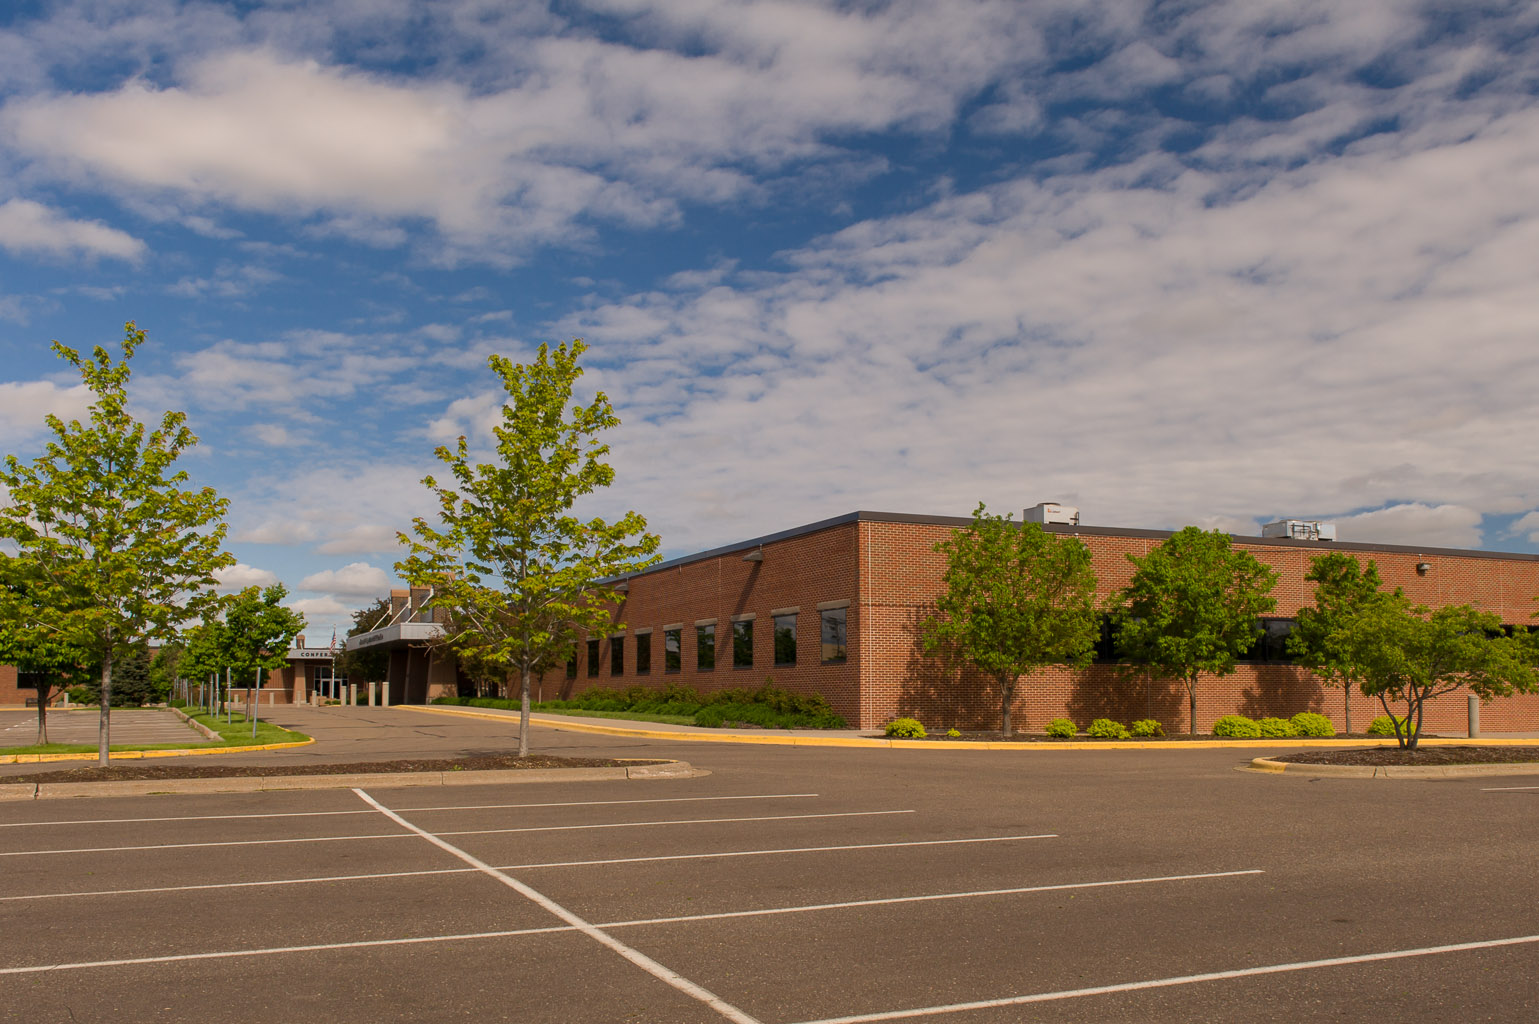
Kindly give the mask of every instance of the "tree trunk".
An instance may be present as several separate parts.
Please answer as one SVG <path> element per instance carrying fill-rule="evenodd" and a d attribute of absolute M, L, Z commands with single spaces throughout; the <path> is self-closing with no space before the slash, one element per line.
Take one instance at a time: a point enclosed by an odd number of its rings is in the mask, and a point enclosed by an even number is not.
<path fill-rule="evenodd" d="M 1189 693 L 1189 734 L 1193 736 L 1197 735 L 1197 676 L 1195 672 L 1187 681 Z"/>
<path fill-rule="evenodd" d="M 1343 719 L 1344 731 L 1347 735 L 1352 733 L 1350 704 L 1351 698 L 1351 680 L 1343 680 L 1344 696 L 1344 714 Z"/>
<path fill-rule="evenodd" d="M 38 717 L 38 729 L 36 743 L 41 746 L 47 743 L 46 718 L 47 705 L 53 688 L 51 684 L 40 680 L 37 685 Z"/>
<path fill-rule="evenodd" d="M 1011 735 L 1013 731 L 1011 712 L 1011 707 L 1013 700 L 1014 680 L 1001 677 L 1000 684 L 1002 693 L 1001 702 L 1002 732 L 1007 736 Z"/>
<path fill-rule="evenodd" d="M 519 757 L 528 757 L 529 749 L 528 738 L 530 727 L 530 713 L 531 709 L 530 694 L 530 672 L 528 664 L 524 664 L 521 668 L 521 695 L 519 741 Z"/>
<path fill-rule="evenodd" d="M 98 764 L 100 768 L 108 766 L 110 742 L 110 715 L 112 668 L 112 648 L 109 640 L 102 666 L 99 718 Z"/>

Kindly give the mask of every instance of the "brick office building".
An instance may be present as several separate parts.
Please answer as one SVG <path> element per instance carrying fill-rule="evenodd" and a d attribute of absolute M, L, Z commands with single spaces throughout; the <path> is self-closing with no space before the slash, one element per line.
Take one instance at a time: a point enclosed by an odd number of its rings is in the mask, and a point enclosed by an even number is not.
<path fill-rule="evenodd" d="M 901 714 L 918 718 L 930 728 L 998 728 L 998 702 L 992 687 L 968 673 L 949 672 L 919 649 L 919 626 L 941 588 L 944 559 L 933 547 L 971 519 L 857 512 L 764 537 L 679 558 L 617 581 L 621 632 L 580 642 L 574 664 L 541 680 L 543 695 L 576 693 L 589 687 L 663 686 L 672 680 L 704 691 L 761 685 L 767 677 L 789 690 L 822 693 L 851 724 L 870 730 Z M 1267 635 L 1232 676 L 1199 680 L 1199 732 L 1223 714 L 1290 716 L 1303 709 L 1322 712 L 1342 728 L 1343 694 L 1287 660 L 1282 640 L 1297 609 L 1313 603 L 1313 585 L 1304 579 L 1314 555 L 1336 550 L 1376 564 L 1387 587 L 1402 587 L 1413 602 L 1434 606 L 1470 603 L 1514 625 L 1530 624 L 1539 590 L 1539 555 L 1266 537 L 1236 539 L 1236 544 L 1279 572 L 1276 610 L 1266 619 Z M 1013 709 L 1018 728 L 1037 732 L 1052 717 L 1068 717 L 1083 727 L 1093 718 L 1157 718 L 1170 732 L 1187 730 L 1186 698 L 1180 684 L 1117 667 L 1103 644 L 1103 659 L 1083 670 L 1048 669 L 1021 680 Z M 1170 535 L 1167 531 L 1047 524 L 1049 532 L 1076 536 L 1091 548 L 1102 598 L 1125 586 L 1134 570 L 1125 555 L 1144 555 Z M 1496 700 L 1481 712 L 1484 731 L 1539 731 L 1539 695 Z M 1466 724 L 1466 693 L 1460 691 L 1428 703 L 1427 730 L 1461 734 Z M 1354 693 L 1351 723 L 1360 732 L 1382 709 L 1377 701 Z"/>

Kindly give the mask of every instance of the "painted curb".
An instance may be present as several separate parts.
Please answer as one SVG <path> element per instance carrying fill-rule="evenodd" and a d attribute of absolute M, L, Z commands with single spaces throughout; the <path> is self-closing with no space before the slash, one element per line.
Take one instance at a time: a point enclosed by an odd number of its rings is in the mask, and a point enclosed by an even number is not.
<path fill-rule="evenodd" d="M 1287 774 L 1338 777 L 1394 779 L 1426 779 L 1539 774 L 1539 762 L 1521 764 L 1414 766 L 1382 766 L 1324 765 L 1283 762 L 1262 757 L 1253 759 L 1249 765 L 1241 766 L 1239 770 L 1276 774 Z"/>
<path fill-rule="evenodd" d="M 55 798 L 68 798 L 208 794 L 344 789 L 356 787 L 395 788 L 459 787 L 475 785 L 634 780 L 645 781 L 678 779 L 708 776 L 710 772 L 693 768 L 688 762 L 670 761 L 656 764 L 605 768 L 557 768 L 405 773 L 367 773 L 297 776 L 237 777 L 209 779 L 153 780 L 0 785 L 0 802 Z"/>
<path fill-rule="evenodd" d="M 171 707 L 167 708 L 181 718 L 184 723 L 213 742 L 221 742 L 222 738 L 219 734 L 207 726 L 197 721 L 180 708 Z"/>
<path fill-rule="evenodd" d="M 311 737 L 302 741 L 285 743 L 239 746 L 133 751 L 114 751 L 109 754 L 109 761 L 172 757 L 212 755 L 283 750 L 306 746 L 316 742 L 315 738 Z M 95 761 L 99 755 L 94 752 L 39 754 L 17 754 L 0 756 L 0 764 L 31 764 L 78 761 Z"/>
<path fill-rule="evenodd" d="M 1173 750 L 1269 748 L 1331 748 L 1396 745 L 1397 740 L 1333 739 L 1251 739 L 1166 742 L 1139 741 L 985 742 L 895 739 L 881 737 L 754 735 L 681 732 L 601 725 L 561 718 L 543 718 L 532 715 L 530 724 L 594 734 L 690 742 L 756 744 L 763 745 L 879 748 L 896 749 L 1061 751 L 1065 750 Z M 516 722 L 515 715 L 447 706 L 392 705 L 393 710 L 422 712 Z M 1539 746 L 1539 739 L 1503 739 L 1427 738 L 1419 742 L 1425 745 Z"/>

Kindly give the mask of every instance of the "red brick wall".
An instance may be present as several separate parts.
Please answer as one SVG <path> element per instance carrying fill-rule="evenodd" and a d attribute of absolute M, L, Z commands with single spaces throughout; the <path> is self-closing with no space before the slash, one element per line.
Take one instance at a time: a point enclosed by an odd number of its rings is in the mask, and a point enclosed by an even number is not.
<path fill-rule="evenodd" d="M 758 688 L 771 676 L 777 685 L 792 691 L 822 693 L 836 711 L 854 725 L 860 717 L 860 615 L 857 604 L 855 524 L 844 524 L 790 539 L 764 544 L 762 562 L 744 562 L 743 555 L 754 549 L 748 546 L 725 554 L 645 573 L 629 579 L 629 590 L 616 612 L 625 629 L 625 674 L 611 675 L 611 638 L 600 638 L 597 677 L 587 675 L 587 643 L 579 643 L 576 680 L 568 681 L 560 667 L 541 680 L 542 696 L 573 695 L 594 686 L 617 690 L 639 684 L 658 689 L 672 681 L 707 693 L 729 688 Z M 848 599 L 847 626 L 848 659 L 844 664 L 821 665 L 820 620 L 817 603 Z M 796 666 L 774 666 L 772 610 L 798 607 Z M 733 668 L 731 616 L 754 613 L 754 659 L 752 668 Z M 716 618 L 716 663 L 713 671 L 697 670 L 696 620 Z M 681 672 L 664 673 L 663 626 L 681 623 Z M 652 628 L 651 672 L 637 675 L 635 629 Z"/>
<path fill-rule="evenodd" d="M 918 628 L 940 590 L 945 561 L 933 546 L 951 535 L 953 527 L 936 524 L 862 522 L 862 611 L 867 626 L 862 635 L 868 711 L 861 726 L 874 729 L 899 714 L 918 718 L 932 729 L 998 728 L 1000 711 L 997 687 L 969 671 L 949 671 L 919 649 Z M 1068 717 L 1082 727 L 1094 718 L 1157 718 L 1170 732 L 1187 729 L 1187 700 L 1181 684 L 1149 679 L 1145 673 L 1121 674 L 1114 666 L 1096 665 L 1082 671 L 1049 669 L 1020 680 L 1012 708 L 1015 728 L 1038 732 L 1051 718 Z M 1413 601 L 1433 605 L 1471 603 L 1512 623 L 1530 622 L 1539 588 L 1539 561 L 1390 551 L 1351 552 L 1356 558 L 1375 561 L 1387 587 L 1402 586 Z M 1241 664 L 1230 677 L 1203 677 L 1198 683 L 1198 729 L 1205 732 L 1224 714 L 1287 717 L 1305 709 L 1325 714 L 1343 729 L 1343 691 L 1325 687 L 1310 673 L 1293 665 Z M 1304 579 L 1312 559 L 1329 545 L 1289 546 L 1237 543 L 1280 573 L 1275 616 L 1290 616 L 1313 601 L 1313 585 Z M 1127 583 L 1134 568 L 1125 555 L 1143 555 L 1162 541 L 1156 538 L 1086 535 L 1103 599 Z M 1483 706 L 1480 719 L 1483 731 L 1539 731 L 1539 695 L 1522 695 Z M 1461 690 L 1430 703 L 1425 723 L 1428 731 L 1463 732 L 1467 721 L 1467 692 Z M 1383 711 L 1377 700 L 1353 694 L 1352 725 L 1358 732 Z M 1419 561 L 1432 564 L 1425 576 L 1415 572 Z"/>

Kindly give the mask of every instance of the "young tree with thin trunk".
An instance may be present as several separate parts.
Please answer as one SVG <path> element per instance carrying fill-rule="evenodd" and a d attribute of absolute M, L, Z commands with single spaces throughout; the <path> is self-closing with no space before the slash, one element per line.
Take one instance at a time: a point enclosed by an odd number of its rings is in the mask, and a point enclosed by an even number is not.
<path fill-rule="evenodd" d="M 1296 625 L 1287 642 L 1289 652 L 1299 664 L 1310 669 L 1328 685 L 1340 686 L 1344 694 L 1343 733 L 1352 733 L 1351 694 L 1362 681 L 1351 673 L 1351 667 L 1334 655 L 1330 645 L 1331 637 L 1368 603 L 1380 596 L 1382 584 L 1375 562 L 1370 561 L 1364 566 L 1357 558 L 1338 552 L 1332 552 L 1312 558 L 1311 569 L 1304 579 L 1316 583 L 1314 607 L 1301 608 L 1297 614 Z"/>
<path fill-rule="evenodd" d="M 598 517 L 584 522 L 572 513 L 577 500 L 611 484 L 615 471 L 603 461 L 610 449 L 596 435 L 620 423 L 602 391 L 590 405 L 568 404 L 581 369 L 577 360 L 586 347 L 578 339 L 553 349 L 542 345 L 533 363 L 518 364 L 496 354 L 487 361 L 508 395 L 494 431 L 496 462 L 474 463 L 466 436 L 434 452 L 453 478 L 442 483 L 432 475 L 423 480 L 439 499 L 438 523 L 414 519 L 413 536 L 400 535 L 411 553 L 395 567 L 412 585 L 432 587 L 434 604 L 449 608 L 454 633 L 444 637 L 449 646 L 472 650 L 483 664 L 496 666 L 521 681 L 519 756 L 527 756 L 532 675 L 565 660 L 579 633 L 598 634 L 616 628 L 613 590 L 601 580 L 655 565 L 659 538 L 646 532 L 644 518 L 630 511 L 611 524 Z"/>
<path fill-rule="evenodd" d="M 1259 634 L 1259 617 L 1276 607 L 1270 594 L 1278 575 L 1247 552 L 1235 549 L 1228 534 L 1186 526 L 1143 557 L 1128 555 L 1136 571 L 1119 596 L 1119 642 L 1127 654 L 1163 675 L 1181 680 L 1189 695 L 1189 733 L 1196 734 L 1198 680 L 1203 673 L 1221 676 L 1233 673 L 1237 659 L 1250 648 Z"/>
<path fill-rule="evenodd" d="M 8 494 L 8 503 L 0 512 L 0 534 L 38 567 L 40 625 L 100 666 L 101 690 L 98 764 L 108 764 L 113 660 L 154 639 L 173 639 L 177 624 L 196 615 L 211 598 L 215 571 L 235 562 L 223 549 L 225 502 L 210 488 L 186 489 L 187 473 L 172 469 L 177 459 L 197 441 L 180 412 L 165 412 L 158 428 L 150 432 L 127 412 L 129 363 L 145 334 L 129 322 L 118 361 L 99 345 L 89 359 L 55 341 L 52 351 L 75 368 L 94 398 L 86 423 L 46 417 L 54 437 L 30 464 L 8 455 L 0 479 Z"/>
<path fill-rule="evenodd" d="M 53 694 L 76 682 L 90 669 L 87 653 L 65 642 L 58 631 L 43 624 L 45 609 L 37 604 L 35 597 L 43 588 L 38 566 L 33 560 L 0 553 L 0 661 L 15 666 L 20 687 L 25 679 L 28 688 L 35 689 L 38 715 L 36 744 L 47 744 L 47 711 Z"/>
<path fill-rule="evenodd" d="M 1011 708 L 1020 676 L 1048 665 L 1082 666 L 1089 662 L 1099 631 L 1095 603 L 1096 579 L 1088 547 L 1077 539 L 1056 537 L 1034 523 L 1013 524 L 1008 516 L 989 515 L 981 502 L 971 524 L 934 548 L 948 557 L 943 590 L 922 630 L 924 649 L 953 663 L 971 664 L 998 686 L 1002 729 L 1007 735 L 1013 731 Z"/>
<path fill-rule="evenodd" d="M 1484 701 L 1518 692 L 1532 693 L 1539 687 L 1528 638 L 1504 636 L 1498 616 L 1463 605 L 1430 609 L 1412 605 L 1402 593 L 1382 594 L 1368 602 L 1327 641 L 1332 654 L 1359 680 L 1363 694 L 1377 697 L 1393 722 L 1399 747 L 1410 750 L 1417 748 L 1427 701 L 1464 687 Z M 1390 710 L 1391 700 L 1405 702 L 1404 719 Z"/>

